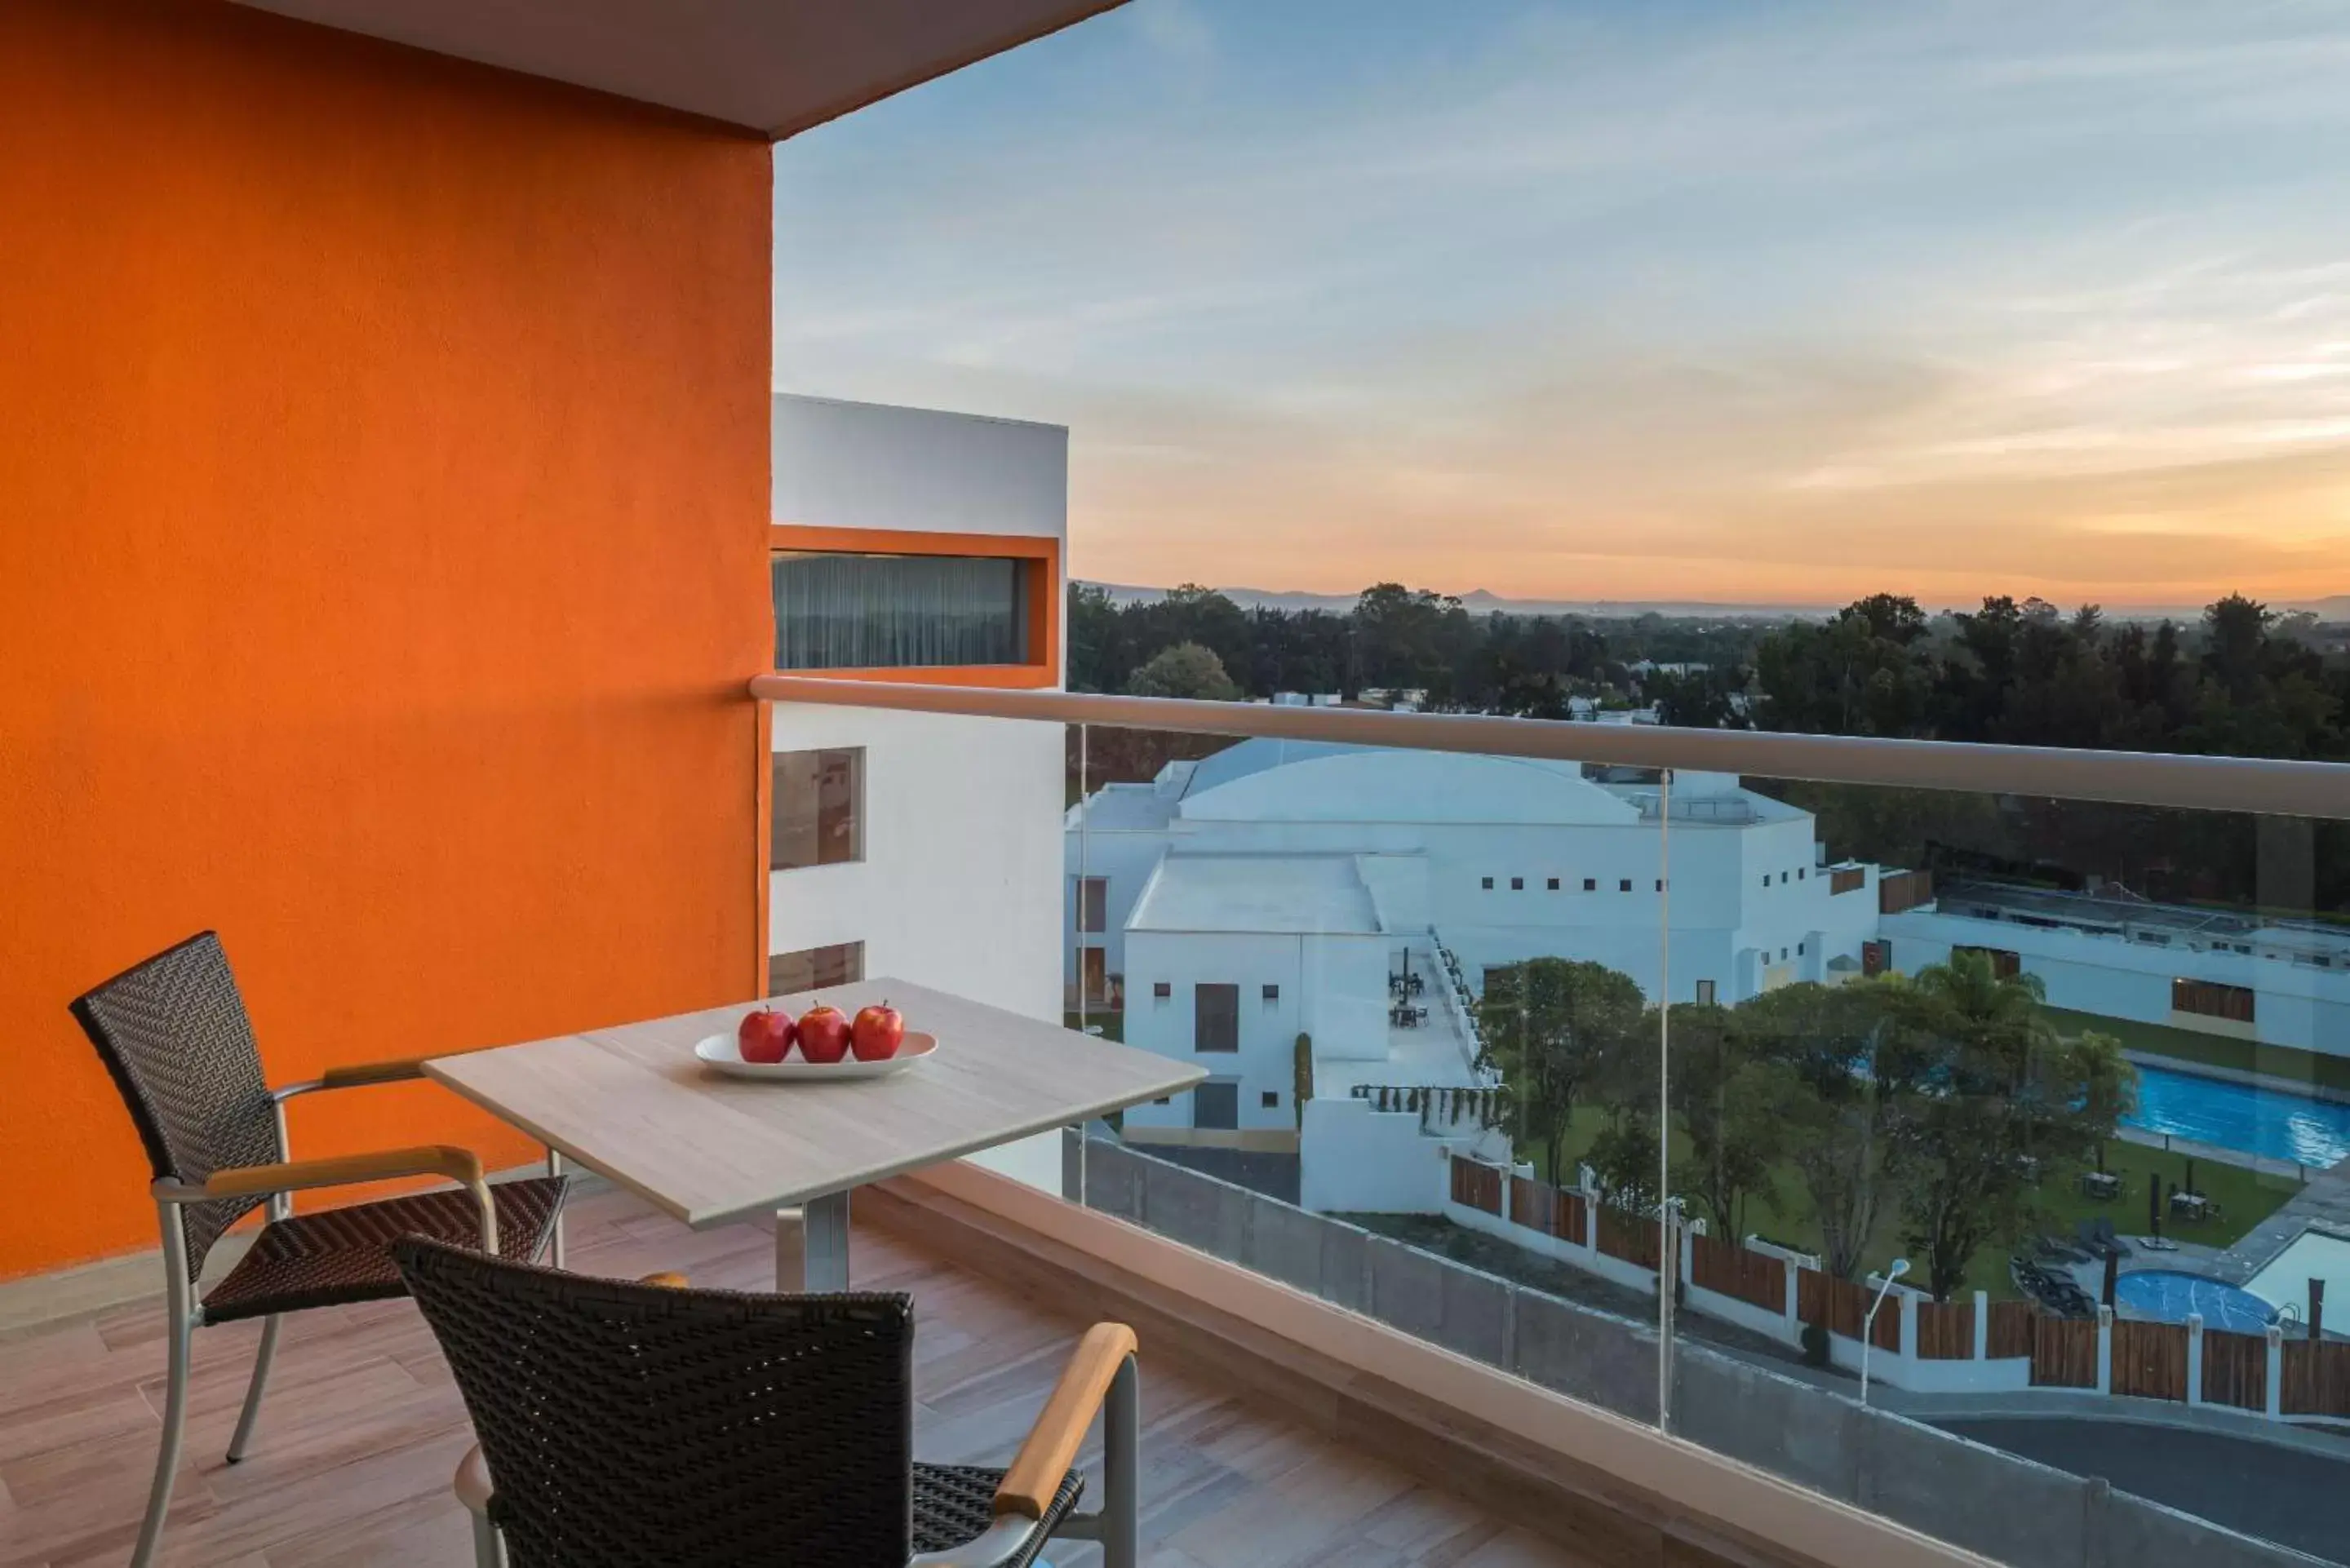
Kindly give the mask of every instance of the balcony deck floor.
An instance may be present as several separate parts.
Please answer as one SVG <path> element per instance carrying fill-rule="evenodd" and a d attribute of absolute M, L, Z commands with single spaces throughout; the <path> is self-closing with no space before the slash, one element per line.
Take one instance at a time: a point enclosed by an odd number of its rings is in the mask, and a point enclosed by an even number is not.
<path fill-rule="evenodd" d="M 222 1459 L 259 1330 L 248 1323 L 198 1331 L 186 1447 L 162 1559 L 182 1568 L 347 1568 L 471 1562 L 469 1532 L 449 1481 L 472 1437 L 461 1402 L 432 1337 L 408 1302 L 308 1312 L 287 1320 L 267 1401 L 248 1458 L 234 1467 Z M 1485 1517 L 1465 1501 L 1284 1419 L 1279 1409 L 1186 1367 L 1154 1366 L 1145 1345 L 1145 1561 L 1155 1568 L 1281 1568 L 1298 1565 L 1590 1568 L 1591 1560 Z M 128 1556 L 151 1472 L 162 1391 L 161 1309 L 133 1306 L 0 1345 L 0 1566 L 113 1564 Z M 945 1259 L 923 1254 L 885 1231 L 860 1224 L 855 1237 L 858 1287 L 910 1290 L 918 1299 L 918 1452 L 940 1462 L 1006 1462 L 1083 1324 L 1050 1314 Z M 763 1290 L 772 1283 L 772 1238 L 754 1226 L 691 1233 L 625 1194 L 599 1192 L 575 1202 L 569 1222 L 571 1267 L 611 1276 L 683 1268 L 697 1283 Z M 1098 1549 L 1078 1544 L 1051 1553 L 1064 1568 L 1098 1563 Z"/>

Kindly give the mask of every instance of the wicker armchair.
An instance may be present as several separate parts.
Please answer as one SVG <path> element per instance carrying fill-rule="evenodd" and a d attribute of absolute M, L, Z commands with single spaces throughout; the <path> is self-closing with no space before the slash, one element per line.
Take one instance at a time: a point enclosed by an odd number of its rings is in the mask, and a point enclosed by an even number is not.
<path fill-rule="evenodd" d="M 406 1287 L 388 1248 L 393 1237 L 418 1232 L 474 1243 L 513 1258 L 533 1258 L 554 1231 L 567 1184 L 559 1176 L 487 1186 L 478 1160 L 465 1149 L 432 1145 L 345 1158 L 290 1161 L 284 1105 L 303 1094 L 421 1077 L 419 1060 L 331 1068 L 320 1079 L 272 1090 L 265 1085 L 254 1033 L 217 936 L 207 930 L 84 993 L 70 1007 L 117 1084 L 150 1159 L 162 1240 L 168 1303 L 169 1381 L 157 1465 L 132 1568 L 148 1568 L 157 1550 L 182 1440 L 192 1331 L 198 1326 L 255 1316 L 265 1319 L 248 1390 L 226 1457 L 240 1459 L 252 1435 L 285 1312 L 405 1295 Z M 425 1174 L 452 1179 L 461 1186 L 294 1217 L 290 1194 L 302 1190 Z M 267 1218 L 248 1251 L 197 1300 L 197 1281 L 210 1251 L 234 1223 L 265 1203 Z"/>
<path fill-rule="evenodd" d="M 473 1512 L 479 1568 L 1026 1568 L 1053 1536 L 1100 1541 L 1107 1568 L 1138 1568 L 1138 1376 L 1132 1331 L 1106 1323 L 1087 1332 L 1009 1469 L 924 1465 L 912 1460 L 911 1302 L 899 1294 L 785 1295 L 740 1293 L 585 1278 L 411 1237 L 393 1244 L 411 1293 L 448 1357 L 480 1441 L 458 1470 L 457 1492 Z M 1082 1481 L 1071 1467 L 1097 1409 L 1104 1414 L 1104 1508 L 1078 1514 Z"/>

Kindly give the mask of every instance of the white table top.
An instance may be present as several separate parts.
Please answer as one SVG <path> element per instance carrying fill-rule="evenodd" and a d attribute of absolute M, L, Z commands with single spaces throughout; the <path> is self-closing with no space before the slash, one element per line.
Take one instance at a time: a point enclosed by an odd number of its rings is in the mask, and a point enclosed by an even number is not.
<path fill-rule="evenodd" d="M 938 1036 L 936 1054 L 889 1077 L 827 1084 L 749 1081 L 718 1075 L 694 1059 L 694 1043 L 709 1034 L 732 1032 L 754 1002 L 438 1059 L 425 1064 L 428 1075 L 586 1168 L 598 1172 L 695 1228 L 786 1207 L 1191 1088 L 1207 1075 L 1199 1067 L 899 981 L 876 980 L 773 1001 L 795 1014 L 820 998 L 849 1012 L 885 998 L 904 1013 L 909 1028 Z"/>

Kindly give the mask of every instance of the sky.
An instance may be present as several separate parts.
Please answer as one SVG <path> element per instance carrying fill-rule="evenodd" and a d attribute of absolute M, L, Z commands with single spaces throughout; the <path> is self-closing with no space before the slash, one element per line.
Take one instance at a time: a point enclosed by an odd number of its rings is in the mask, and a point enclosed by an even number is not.
<path fill-rule="evenodd" d="M 1096 580 L 1348 593 L 1376 580 L 1523 597 L 1824 604 L 1890 590 L 1945 607 L 2000 592 L 2111 606 L 2199 604 L 2233 589 L 2296 604 L 2350 589 L 2350 0 L 1135 0 L 1132 5 L 790 140 L 775 149 L 775 381 L 779 389 L 1047 421 L 1071 431 L 1070 570 Z"/>

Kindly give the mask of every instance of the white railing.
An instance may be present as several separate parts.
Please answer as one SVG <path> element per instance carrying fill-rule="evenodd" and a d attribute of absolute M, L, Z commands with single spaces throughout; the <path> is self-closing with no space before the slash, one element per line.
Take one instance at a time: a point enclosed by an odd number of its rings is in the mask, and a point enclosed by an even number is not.
<path fill-rule="evenodd" d="M 766 673 L 751 679 L 749 692 L 761 700 L 1222 735 L 1254 736 L 1872 785 L 2027 795 L 2164 807 L 2350 820 L 2350 764 L 1652 726 L 1610 726 L 1466 714 L 1438 714 L 893 683 Z"/>

